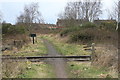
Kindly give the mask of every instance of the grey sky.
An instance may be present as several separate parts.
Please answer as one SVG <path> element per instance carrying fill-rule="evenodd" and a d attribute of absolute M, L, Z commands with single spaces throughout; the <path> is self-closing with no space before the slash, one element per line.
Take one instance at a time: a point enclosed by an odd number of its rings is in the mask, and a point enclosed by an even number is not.
<path fill-rule="evenodd" d="M 65 9 L 63 8 L 67 5 L 65 4 L 70 0 L 1 0 L 0 3 L 0 11 L 1 11 L 3 15 L 3 19 L 7 22 L 14 24 L 16 21 L 16 17 L 20 15 L 20 14 L 23 10 L 25 4 L 28 4 L 32 2 L 37 2 L 35 1 L 39 2 L 40 9 L 39 7 L 39 9 L 45 21 L 45 23 L 51 23 L 55 24 L 57 20 L 58 16 L 59 13 Z M 101 16 L 102 19 L 106 19 L 108 17 L 106 11 L 106 9 L 112 9 L 114 2 L 118 0 L 102 0 L 103 4 L 103 8 L 104 14 L 102 15 Z"/>

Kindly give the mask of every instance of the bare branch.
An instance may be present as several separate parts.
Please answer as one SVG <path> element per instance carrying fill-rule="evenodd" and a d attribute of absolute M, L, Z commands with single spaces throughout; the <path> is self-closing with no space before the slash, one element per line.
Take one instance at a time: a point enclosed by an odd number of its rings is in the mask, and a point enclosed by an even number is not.
<path fill-rule="evenodd" d="M 90 21 L 94 21 L 94 19 L 98 18 L 101 13 L 102 15 L 101 5 L 102 5 L 100 1 L 98 2 L 96 2 L 92 0 L 88 0 L 88 2 L 84 2 L 80 1 L 76 2 L 68 2 L 66 8 L 65 6 L 65 10 L 63 14 L 65 15 L 63 16 L 63 15 L 59 18 L 63 17 L 61 18 L 65 17 L 63 18 L 67 19 L 84 19 Z"/>
<path fill-rule="evenodd" d="M 41 16 L 41 14 L 39 10 L 39 6 L 38 3 L 32 3 L 28 5 L 25 5 L 24 10 L 24 12 L 18 17 L 17 18 L 17 22 L 28 23 L 32 23 L 39 22 L 39 23 L 43 22 L 43 20 Z"/>

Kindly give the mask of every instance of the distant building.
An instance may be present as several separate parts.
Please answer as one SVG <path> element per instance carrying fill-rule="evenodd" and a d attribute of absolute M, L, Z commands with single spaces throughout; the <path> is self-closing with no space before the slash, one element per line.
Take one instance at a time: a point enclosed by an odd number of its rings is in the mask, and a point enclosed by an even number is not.
<path fill-rule="evenodd" d="M 94 20 L 94 23 L 99 25 L 103 23 L 116 23 L 117 21 L 112 19 L 110 20 Z"/>
<path fill-rule="evenodd" d="M 56 26 L 52 27 L 52 26 L 47 27 L 50 29 L 61 29 L 65 27 Z"/>
<path fill-rule="evenodd" d="M 57 19 L 57 23 L 56 24 L 57 26 L 61 26 L 66 27 L 68 25 L 73 24 L 77 25 L 81 25 L 89 21 L 82 19 L 73 20 L 63 19 Z M 93 23 L 100 25 L 100 24 L 105 23 L 112 23 L 110 22 L 115 23 L 116 23 L 116 20 L 112 19 L 106 20 L 100 20 L 99 17 L 96 21 L 95 19 Z"/>
<path fill-rule="evenodd" d="M 57 25 L 53 24 L 38 24 L 41 28 L 45 28 L 54 27 Z"/>
<path fill-rule="evenodd" d="M 63 26 L 64 27 L 68 25 L 75 24 L 76 25 L 80 25 L 86 22 L 89 22 L 87 20 L 79 19 L 75 20 L 71 19 L 72 20 L 68 19 L 70 20 L 66 19 L 57 19 L 56 25 L 59 26 Z"/>

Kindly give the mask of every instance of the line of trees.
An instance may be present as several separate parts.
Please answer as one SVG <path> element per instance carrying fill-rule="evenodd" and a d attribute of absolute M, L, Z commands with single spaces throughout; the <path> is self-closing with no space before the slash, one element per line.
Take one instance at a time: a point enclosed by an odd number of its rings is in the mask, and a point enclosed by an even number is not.
<path fill-rule="evenodd" d="M 102 13 L 102 5 L 101 0 L 95 1 L 97 0 L 91 0 L 81 1 L 82 0 L 75 2 L 68 2 L 63 13 L 59 14 L 59 18 L 62 19 L 72 19 L 74 20 L 79 19 L 83 20 L 81 19 L 92 22 L 96 19 L 99 18 L 99 17 Z M 39 10 L 39 4 L 37 3 L 30 3 L 32 4 L 25 5 L 24 8 L 23 12 L 17 17 L 17 23 L 26 23 L 28 24 L 28 28 L 30 32 L 31 26 L 30 28 L 31 23 L 43 23 L 44 21 L 42 17 L 41 12 Z M 120 8 L 118 7 L 120 4 L 119 2 L 119 5 L 117 1 L 115 4 L 115 6 L 113 10 L 115 11 L 110 12 L 109 15 L 111 18 L 118 20 L 116 21 L 120 20 L 118 18 L 118 13 L 120 12 Z M 0 16 L 0 22 L 1 20 L 1 14 Z M 115 29 L 118 29 L 118 25 L 117 28 Z"/>
<path fill-rule="evenodd" d="M 59 15 L 60 18 L 63 19 L 84 19 L 91 22 L 95 19 L 98 18 L 99 15 L 102 14 L 102 9 L 101 11 L 102 5 L 101 1 L 97 1 L 96 3 L 96 0 L 88 0 L 87 2 L 83 1 L 73 2 L 68 2 L 66 7 L 65 8 L 64 12 L 60 14 Z"/>
<path fill-rule="evenodd" d="M 44 22 L 40 11 L 39 10 L 39 4 L 37 3 L 30 3 L 32 4 L 25 5 L 24 8 L 23 12 L 17 17 L 17 20 L 16 25 L 14 25 L 7 23 L 4 21 L 2 22 L 2 15 L 0 11 L 0 23 L 1 21 L 2 23 L 2 32 L 3 34 L 7 34 L 7 35 L 11 33 L 12 34 L 22 34 L 26 33 L 26 32 L 30 34 L 31 33 L 33 28 L 31 27 L 33 27 L 32 24 L 35 23 L 43 23 Z"/>
<path fill-rule="evenodd" d="M 80 20 L 85 20 L 91 22 L 92 22 L 96 19 L 98 19 L 103 12 L 102 9 L 102 4 L 101 0 L 95 1 L 97 0 L 93 0 L 81 1 L 82 0 L 75 2 L 68 2 L 65 8 L 63 13 L 61 13 L 58 15 L 60 19 L 66 19 L 70 21 L 66 22 L 66 23 L 70 24 L 70 25 L 74 23 L 74 20 L 78 20 L 77 19 L 79 20 L 82 19 Z M 115 3 L 112 10 L 110 10 L 112 11 L 108 10 L 108 15 L 110 19 L 116 19 L 117 22 L 119 22 L 120 18 L 120 0 L 119 0 L 116 2 Z M 118 29 L 118 25 L 117 24 L 116 30 Z"/>

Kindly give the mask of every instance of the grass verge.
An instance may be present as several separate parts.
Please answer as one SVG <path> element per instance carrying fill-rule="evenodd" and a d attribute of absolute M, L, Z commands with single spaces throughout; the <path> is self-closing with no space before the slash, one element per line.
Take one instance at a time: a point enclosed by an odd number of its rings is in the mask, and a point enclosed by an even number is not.
<path fill-rule="evenodd" d="M 52 36 L 52 37 L 48 35 L 44 35 L 46 36 L 42 36 L 41 38 L 44 38 L 48 40 L 53 43 L 55 47 L 58 51 L 60 53 L 63 55 L 69 56 L 76 55 L 74 56 L 81 55 L 90 55 L 90 52 L 84 51 L 83 46 L 85 45 L 71 44 L 63 42 L 58 38 Z"/>
<path fill-rule="evenodd" d="M 116 73 L 111 72 L 104 68 L 100 68 L 92 66 L 91 65 L 89 61 L 89 63 L 85 62 L 86 63 L 76 62 L 69 62 L 67 63 L 68 65 L 68 73 L 70 78 L 116 78 L 118 77 Z M 85 45 L 71 44 L 67 43 L 63 41 L 58 37 L 57 37 L 54 35 L 44 35 L 46 36 L 41 36 L 41 38 L 45 38 L 46 39 L 53 43 L 58 51 L 60 53 L 64 55 L 90 55 L 90 52 L 88 52 L 84 51 L 83 46 Z"/>
<path fill-rule="evenodd" d="M 94 67 L 95 66 L 91 66 L 90 62 L 82 63 L 84 62 L 68 62 L 69 70 L 70 70 L 69 77 L 74 78 L 112 78 L 116 76 L 112 75 L 111 74 L 108 70 L 107 72 L 107 69 L 103 68 L 105 69 Z"/>
<path fill-rule="evenodd" d="M 32 44 L 32 42 L 26 45 L 25 45 L 19 50 L 15 48 L 14 50 L 10 51 L 5 51 L 4 50 L 3 55 L 7 55 L 18 56 L 38 56 L 42 55 L 47 54 L 47 49 L 44 45 L 44 43 L 38 36 L 38 39 L 36 43 L 34 44 Z"/>
<path fill-rule="evenodd" d="M 50 65 L 43 62 L 40 62 L 36 63 L 31 63 L 31 65 L 28 65 L 28 66 L 24 72 L 17 77 L 19 78 L 51 78 L 55 77 L 55 75 L 51 66 Z"/>

